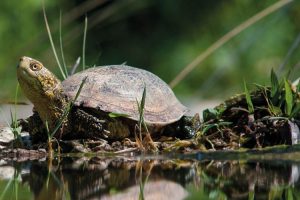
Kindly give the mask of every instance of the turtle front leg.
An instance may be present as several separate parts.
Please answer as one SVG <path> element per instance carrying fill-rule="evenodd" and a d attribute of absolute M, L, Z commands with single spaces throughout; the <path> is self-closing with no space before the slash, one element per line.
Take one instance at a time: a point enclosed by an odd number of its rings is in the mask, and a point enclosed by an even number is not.
<path fill-rule="evenodd" d="M 77 138 L 92 138 L 97 139 L 102 138 L 100 139 L 117 140 L 124 139 L 130 135 L 130 131 L 128 125 L 121 120 L 114 119 L 103 116 L 96 115 L 95 113 L 91 113 L 79 108 L 77 108 L 72 110 L 69 116 L 68 123 L 68 133 L 66 137 Z"/>
<path fill-rule="evenodd" d="M 22 131 L 26 131 L 29 132 L 32 142 L 35 143 L 47 140 L 46 129 L 43 123 L 42 119 L 41 119 L 36 111 L 33 111 L 33 115 L 24 120 L 25 119 L 19 119 L 18 122 L 21 127 L 22 125 Z"/>
<path fill-rule="evenodd" d="M 108 138 L 107 133 L 106 135 L 106 130 L 104 130 L 103 126 L 106 121 L 104 120 L 99 119 L 93 115 L 81 109 L 77 108 L 76 109 L 72 109 L 69 115 L 68 122 L 68 129 L 67 127 L 69 133 L 65 136 L 67 137 L 76 138 L 95 138 L 93 139 L 101 138 L 105 139 Z"/>
<path fill-rule="evenodd" d="M 172 124 L 168 125 L 165 129 L 163 133 L 167 135 L 175 136 L 176 137 L 182 139 L 187 139 L 191 138 L 196 134 L 200 127 L 200 118 L 198 113 L 193 116 L 184 116 L 178 121 Z"/>

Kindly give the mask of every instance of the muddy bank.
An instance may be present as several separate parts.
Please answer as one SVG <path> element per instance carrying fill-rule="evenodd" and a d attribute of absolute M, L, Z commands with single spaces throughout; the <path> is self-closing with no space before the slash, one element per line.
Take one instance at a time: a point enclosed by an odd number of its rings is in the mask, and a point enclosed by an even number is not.
<path fill-rule="evenodd" d="M 15 138 L 13 133 L 9 127 L 0 125 L 0 159 L 6 160 L 10 160 L 12 159 L 18 161 L 35 160 L 43 158 L 45 158 L 48 154 L 45 149 L 41 148 L 33 150 L 30 138 L 29 133 L 25 132 L 22 132 L 20 136 L 20 140 L 22 141 L 22 145 L 18 144 L 17 140 Z"/>
<path fill-rule="evenodd" d="M 58 137 L 49 139 L 44 131 L 37 131 L 37 134 L 31 133 L 32 142 L 29 137 L 28 143 L 23 141 L 21 145 L 18 145 L 18 140 L 12 140 L 13 136 L 8 137 L 11 141 L 6 143 L 6 148 L 19 148 L 31 150 L 37 150 L 44 149 L 58 153 L 112 153 L 116 154 L 123 153 L 158 152 L 164 153 L 171 152 L 186 153 L 225 150 L 256 149 L 279 145 L 294 145 L 299 143 L 300 139 L 300 133 L 299 129 L 300 117 L 298 110 L 300 110 L 299 93 L 286 81 L 285 87 L 275 89 L 272 95 L 273 88 L 260 86 L 252 92 L 236 95 L 229 99 L 218 105 L 210 105 L 216 102 L 208 102 L 202 104 L 203 116 L 199 125 L 195 126 L 195 134 L 190 137 L 179 137 L 185 132 L 179 132 L 177 135 L 176 129 L 165 129 L 162 134 L 141 134 L 141 137 L 135 132 L 131 133 L 126 139 L 114 140 L 112 138 L 102 139 L 94 137 L 79 137 L 68 138 Z M 1 135 L 7 140 L 8 129 L 2 129 L 7 132 Z M 26 130 L 32 130 L 26 128 L 22 130 Z M 26 127 L 26 123 L 24 124 L 23 128 Z"/>

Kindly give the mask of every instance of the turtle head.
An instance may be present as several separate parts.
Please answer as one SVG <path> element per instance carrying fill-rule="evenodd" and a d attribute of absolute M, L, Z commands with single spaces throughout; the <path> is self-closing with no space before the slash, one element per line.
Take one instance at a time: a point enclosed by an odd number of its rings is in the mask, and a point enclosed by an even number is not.
<path fill-rule="evenodd" d="M 17 75 L 20 86 L 25 94 L 34 104 L 38 101 L 40 102 L 42 100 L 49 101 L 49 99 L 55 98 L 56 93 L 62 92 L 62 89 L 60 80 L 56 78 L 56 76 L 51 72 L 40 62 L 34 59 L 24 56 L 20 58 L 20 60 L 17 69 Z"/>
<path fill-rule="evenodd" d="M 66 100 L 64 97 L 62 88 L 61 81 L 40 62 L 34 59 L 25 56 L 21 57 L 17 69 L 17 77 L 21 88 L 26 97 L 34 104 L 35 109 L 39 114 L 44 123 L 48 123 L 50 128 L 53 128 L 54 124 L 56 123 L 57 119 L 61 117 L 64 109 L 66 105 Z"/>

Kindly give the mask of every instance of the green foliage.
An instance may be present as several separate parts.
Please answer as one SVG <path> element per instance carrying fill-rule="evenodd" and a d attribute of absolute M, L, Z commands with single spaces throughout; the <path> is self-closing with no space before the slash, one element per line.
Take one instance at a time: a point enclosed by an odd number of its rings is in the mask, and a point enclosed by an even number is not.
<path fill-rule="evenodd" d="M 148 129 L 146 124 L 144 120 L 144 110 L 145 106 L 146 92 L 146 86 L 144 86 L 142 97 L 142 98 L 140 102 L 137 99 L 137 103 L 139 114 L 139 118 L 138 125 L 141 131 L 142 126 L 144 129 L 145 127 L 145 129 L 148 133 Z"/>
<path fill-rule="evenodd" d="M 211 133 L 215 137 L 223 138 L 225 132 L 222 130 L 230 130 L 232 125 L 231 120 L 235 123 L 236 118 L 239 118 L 234 114 L 240 111 L 244 112 L 248 112 L 248 121 L 282 119 L 286 120 L 290 119 L 291 120 L 295 119 L 299 120 L 300 103 L 299 94 L 295 89 L 296 87 L 291 85 L 287 79 L 285 78 L 280 82 L 272 69 L 271 74 L 271 87 L 257 85 L 257 89 L 250 93 L 244 80 L 244 94 L 233 97 L 214 109 L 208 109 L 204 110 L 203 115 L 204 120 L 201 126 L 200 131 L 196 136 L 197 141 L 203 144 L 203 139 L 210 144 L 212 149 L 215 145 L 209 137 Z M 240 137 L 238 143 L 247 141 L 247 138 Z M 224 113 L 224 109 L 229 112 Z M 233 132 L 231 137 L 235 137 Z M 257 115 L 259 118 L 255 119 Z"/>
<path fill-rule="evenodd" d="M 145 183 L 141 182 L 139 184 L 139 195 L 138 199 L 140 200 L 144 200 L 145 198 L 144 193 Z"/>
<path fill-rule="evenodd" d="M 9 180 L 5 181 L 0 179 L 0 200 L 13 199 L 31 199 L 33 198 L 32 194 L 33 195 L 30 191 L 29 187 L 25 185 L 20 183 L 21 175 L 20 173 L 16 168 L 13 175 Z"/>
<path fill-rule="evenodd" d="M 286 190 L 285 195 L 285 199 L 289 200 L 293 200 L 294 199 L 293 196 L 293 191 L 291 187 L 288 187 Z"/>
<path fill-rule="evenodd" d="M 55 132 L 54 133 L 50 133 L 49 124 L 47 120 L 45 122 L 45 126 L 48 138 L 48 142 L 50 142 Z"/>
<path fill-rule="evenodd" d="M 273 116 L 282 116 L 283 114 L 283 113 L 280 107 L 276 106 L 274 106 L 272 104 L 268 106 L 270 107 L 269 108 L 270 114 L 271 112 Z"/>
<path fill-rule="evenodd" d="M 112 112 L 107 115 L 111 118 L 125 117 L 129 117 L 129 115 L 128 114 L 120 113 L 116 113 Z"/>
<path fill-rule="evenodd" d="M 59 33 L 60 45 L 60 49 L 63 65 L 63 67 L 65 75 L 68 75 L 68 72 L 65 60 L 63 45 L 62 36 L 62 14 L 60 11 L 59 26 Z"/>
<path fill-rule="evenodd" d="M 288 116 L 290 116 L 292 112 L 294 100 L 290 84 L 289 83 L 286 79 L 284 79 L 285 87 L 285 111 Z"/>
<path fill-rule="evenodd" d="M 202 130 L 202 134 L 206 134 L 208 130 L 212 129 L 213 128 L 221 129 L 219 128 L 221 127 L 228 126 L 232 124 L 232 122 L 228 122 L 220 121 L 219 122 L 211 124 L 204 124 Z"/>
<path fill-rule="evenodd" d="M 209 109 L 205 109 L 203 112 L 203 118 L 204 122 L 211 120 L 217 119 L 218 118 L 220 113 L 219 112 L 218 110 L 211 108 L 207 108 Z"/>
<path fill-rule="evenodd" d="M 271 81 L 270 96 L 268 96 L 267 88 L 265 88 L 266 92 L 265 93 L 265 97 L 268 104 L 269 109 L 273 116 L 281 116 L 283 115 L 289 118 L 293 118 L 299 115 L 300 107 L 300 101 L 298 93 L 299 89 L 299 83 L 296 87 L 296 91 L 292 91 L 292 86 L 286 78 L 283 78 L 280 82 L 278 79 L 276 75 L 272 69 L 271 74 Z"/>
<path fill-rule="evenodd" d="M 140 200 L 144 200 L 146 199 L 145 196 L 144 191 L 145 193 L 145 187 L 148 181 L 149 177 L 151 174 L 152 173 L 147 173 L 147 174 L 144 180 L 143 179 L 143 170 L 142 166 L 139 170 L 140 174 L 139 172 L 139 195 L 138 199 Z"/>
<path fill-rule="evenodd" d="M 11 121 L 12 122 L 10 126 L 11 131 L 13 132 L 14 136 L 15 139 L 19 139 L 18 140 L 22 145 L 21 135 L 21 131 L 22 127 L 19 124 L 17 118 L 17 108 L 18 96 L 19 84 L 17 84 L 15 96 L 14 105 L 14 113 L 11 112 L 13 111 L 10 111 Z"/>
<path fill-rule="evenodd" d="M 81 69 L 85 70 L 86 66 L 85 58 L 86 44 L 87 26 L 88 28 L 88 19 L 86 15 L 85 18 L 85 22 L 83 38 L 82 53 L 82 66 L 83 68 Z"/>
<path fill-rule="evenodd" d="M 64 80 L 65 78 L 66 80 L 66 78 L 68 74 L 65 73 L 61 64 L 58 57 L 55 46 L 53 41 L 51 32 L 50 27 L 48 23 L 47 15 L 46 14 L 45 7 L 43 4 L 43 14 L 44 18 L 47 31 L 50 42 L 52 49 L 53 53 L 59 68 L 62 76 Z"/>
<path fill-rule="evenodd" d="M 251 190 L 250 190 L 248 194 L 248 200 L 255 200 L 255 192 Z"/>
<path fill-rule="evenodd" d="M 279 86 L 279 82 L 277 76 L 274 71 L 272 68 L 271 73 L 271 96 L 273 99 L 278 92 Z"/>
<path fill-rule="evenodd" d="M 246 84 L 245 79 L 244 82 L 244 88 L 245 92 L 246 100 L 248 107 L 249 114 L 250 113 L 254 113 L 254 107 L 252 102 L 251 97 Z"/>
<path fill-rule="evenodd" d="M 300 101 L 298 100 L 297 99 L 295 103 L 294 103 L 292 111 L 290 116 L 292 117 L 296 117 L 299 118 L 300 106 Z"/>
<path fill-rule="evenodd" d="M 290 118 L 299 117 L 300 105 L 300 101 L 298 92 L 299 90 L 299 84 L 296 86 L 292 86 L 288 80 L 286 79 L 288 78 L 282 78 L 282 80 L 279 80 L 277 76 L 273 70 L 271 70 L 270 81 L 271 79 L 271 86 L 269 87 L 263 86 L 256 84 L 257 88 L 258 92 L 259 91 L 264 95 L 268 108 L 267 108 L 272 116 L 277 117 L 285 117 Z M 251 105 L 252 103 L 249 104 L 250 99 L 250 94 L 246 88 L 245 86 L 245 88 L 246 98 L 248 106 L 252 107 Z M 294 87 L 297 89 L 295 91 L 291 88 Z M 255 92 L 254 95 L 255 97 Z M 260 109 L 262 108 L 257 108 Z"/>
<path fill-rule="evenodd" d="M 13 115 L 12 111 L 10 111 L 11 119 L 12 122 L 10 127 L 15 139 L 19 139 L 21 142 L 20 134 L 21 136 L 21 131 L 22 127 L 20 126 L 19 125 L 16 117 L 16 113 L 15 111 Z"/>
<path fill-rule="evenodd" d="M 300 92 L 300 83 L 299 85 L 300 82 L 300 81 L 299 81 L 296 87 L 296 92 Z M 299 77 L 299 79 L 300 79 L 300 78 Z"/>

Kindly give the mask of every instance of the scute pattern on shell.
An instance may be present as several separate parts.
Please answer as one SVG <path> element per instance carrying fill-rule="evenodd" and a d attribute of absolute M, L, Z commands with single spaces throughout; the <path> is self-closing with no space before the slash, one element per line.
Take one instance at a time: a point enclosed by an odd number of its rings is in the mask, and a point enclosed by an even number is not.
<path fill-rule="evenodd" d="M 113 65 L 109 66 L 91 68 L 73 75 L 62 82 L 64 91 L 69 98 L 74 98 L 83 79 L 87 77 L 86 83 L 84 85 L 79 97 L 75 103 L 75 105 L 101 110 L 105 112 L 110 112 L 126 114 L 133 120 L 139 120 L 139 115 L 137 101 L 141 100 L 144 87 L 146 86 L 146 94 L 144 115 L 145 123 L 165 125 L 177 121 L 187 112 L 187 108 L 180 103 L 169 86 L 158 77 L 150 72 L 140 69 L 124 65 Z"/>

